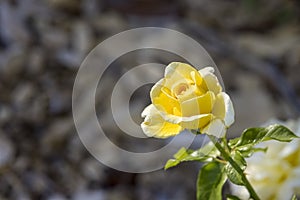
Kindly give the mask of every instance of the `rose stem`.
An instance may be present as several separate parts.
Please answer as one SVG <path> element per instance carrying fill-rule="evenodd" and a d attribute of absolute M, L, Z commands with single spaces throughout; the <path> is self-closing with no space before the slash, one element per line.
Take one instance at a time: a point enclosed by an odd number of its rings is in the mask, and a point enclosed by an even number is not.
<path fill-rule="evenodd" d="M 216 138 L 214 136 L 208 135 L 208 136 L 212 142 L 213 142 L 216 147 L 220 152 L 224 159 L 229 162 L 234 169 L 238 172 L 242 179 L 245 185 L 245 186 L 249 192 L 251 197 L 255 200 L 260 200 L 260 199 L 253 188 L 243 172 L 243 171 L 239 166 L 230 156 L 220 144 Z"/>

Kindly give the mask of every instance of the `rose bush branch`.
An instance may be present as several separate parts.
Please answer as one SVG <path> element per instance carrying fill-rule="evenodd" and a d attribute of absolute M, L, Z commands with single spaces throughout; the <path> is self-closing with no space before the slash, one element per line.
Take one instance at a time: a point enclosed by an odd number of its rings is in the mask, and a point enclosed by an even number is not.
<path fill-rule="evenodd" d="M 239 166 L 231 157 L 229 153 L 227 153 L 225 149 L 221 146 L 217 139 L 213 136 L 209 135 L 210 140 L 212 141 L 221 154 L 224 159 L 230 163 L 230 164 L 236 171 L 241 177 L 242 180 L 245 186 L 249 192 L 251 197 L 255 200 L 260 200 L 260 199 L 256 193 L 254 189 L 251 185 L 250 183 L 246 177 L 243 171 Z M 225 142 L 227 142 L 226 139 Z"/>

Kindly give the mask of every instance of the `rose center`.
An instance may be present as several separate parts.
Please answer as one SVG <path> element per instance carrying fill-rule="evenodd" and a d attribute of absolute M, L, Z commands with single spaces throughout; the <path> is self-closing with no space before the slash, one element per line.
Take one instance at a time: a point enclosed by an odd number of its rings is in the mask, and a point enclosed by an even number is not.
<path fill-rule="evenodd" d="M 177 96 L 181 95 L 186 91 L 189 89 L 189 85 L 185 83 L 181 83 L 177 85 L 174 90 L 175 96 Z"/>

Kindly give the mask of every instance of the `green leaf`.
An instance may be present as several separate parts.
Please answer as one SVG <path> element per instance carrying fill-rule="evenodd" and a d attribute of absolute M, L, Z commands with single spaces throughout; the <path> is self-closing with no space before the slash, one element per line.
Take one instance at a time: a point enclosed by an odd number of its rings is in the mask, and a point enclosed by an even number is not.
<path fill-rule="evenodd" d="M 204 154 L 211 157 L 216 157 L 220 155 L 219 151 L 218 151 L 213 142 L 208 142 L 208 143 L 199 149 L 197 150 L 199 154 Z"/>
<path fill-rule="evenodd" d="M 225 167 L 225 171 L 227 175 L 229 180 L 233 183 L 237 185 L 244 185 L 244 183 L 240 174 L 238 173 L 237 172 L 230 164 L 227 164 Z"/>
<path fill-rule="evenodd" d="M 297 196 L 295 194 L 293 195 L 291 200 L 297 200 Z"/>
<path fill-rule="evenodd" d="M 263 153 L 267 152 L 268 147 L 267 149 L 267 147 L 263 148 L 245 147 L 247 148 L 238 148 L 238 150 L 244 158 L 248 158 L 252 156 L 254 153 L 259 152 L 265 152 Z"/>
<path fill-rule="evenodd" d="M 293 138 L 298 138 L 294 133 L 284 126 L 275 124 L 276 125 L 272 125 L 265 128 L 250 128 L 245 130 L 239 140 L 235 140 L 231 141 L 230 145 L 232 145 L 232 147 L 239 148 L 249 148 L 249 149 L 255 145 L 261 142 L 271 140 L 275 140 L 283 142 L 290 142 Z"/>
<path fill-rule="evenodd" d="M 214 161 L 214 162 L 207 163 L 207 164 L 203 166 L 199 173 L 197 183 L 197 200 L 221 200 L 222 198 L 222 188 L 226 180 L 227 179 L 223 169 L 224 167 L 223 165 L 219 163 Z"/>
<path fill-rule="evenodd" d="M 240 137 L 239 137 L 229 140 L 228 145 L 231 147 L 235 146 L 238 141 L 239 143 Z"/>
<path fill-rule="evenodd" d="M 193 150 L 187 149 L 183 147 L 175 154 L 173 159 L 169 159 L 165 165 L 165 170 L 176 166 L 182 162 L 191 161 L 200 161 L 205 162 L 212 161 L 214 157 L 218 156 L 219 153 L 218 152 L 214 146 L 213 143 L 208 143 L 208 144 L 201 148 L 197 150 Z"/>
<path fill-rule="evenodd" d="M 225 167 L 225 171 L 230 181 L 235 184 L 240 185 L 244 185 L 244 183 L 240 174 L 233 168 L 229 162 L 228 162 Z M 234 151 L 231 155 L 232 159 L 238 164 L 240 168 L 244 171 L 247 165 L 247 164 L 244 158 L 239 151 Z"/>
<path fill-rule="evenodd" d="M 177 166 L 180 162 L 180 161 L 173 159 L 169 159 L 165 165 L 164 168 L 165 170 L 170 168 L 173 167 Z"/>
<path fill-rule="evenodd" d="M 188 156 L 189 156 L 188 150 L 186 148 L 182 147 L 175 155 L 174 153 L 174 158 L 178 160 L 181 160 Z"/>
<path fill-rule="evenodd" d="M 233 195 L 226 195 L 226 199 L 229 200 L 242 200 L 238 197 Z"/>
<path fill-rule="evenodd" d="M 165 170 L 176 166 L 182 162 L 191 161 L 208 161 L 209 159 L 210 158 L 205 155 L 206 154 L 202 154 L 198 151 L 200 150 L 193 151 L 195 150 L 190 150 L 183 147 L 175 154 L 174 155 L 174 159 L 169 159 L 165 165 L 164 170 L 165 168 Z M 212 160 L 211 158 L 210 160 Z"/>

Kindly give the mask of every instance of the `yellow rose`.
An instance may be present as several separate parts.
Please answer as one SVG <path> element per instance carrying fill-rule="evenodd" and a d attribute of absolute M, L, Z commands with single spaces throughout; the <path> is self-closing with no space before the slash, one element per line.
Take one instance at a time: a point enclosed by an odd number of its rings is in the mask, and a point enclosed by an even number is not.
<path fill-rule="evenodd" d="M 204 68 L 198 71 L 188 64 L 177 62 L 171 62 L 166 68 L 164 78 L 157 82 L 152 88 L 150 94 L 152 103 L 142 111 L 142 117 L 145 118 L 141 126 L 146 135 L 152 137 L 164 138 L 176 135 L 185 129 L 192 130 L 199 130 L 200 132 L 220 137 L 224 136 L 227 128 L 234 122 L 234 112 L 232 103 L 229 96 L 224 92 L 222 92 L 222 88 L 217 78 L 214 74 L 214 69 L 211 67 Z"/>

